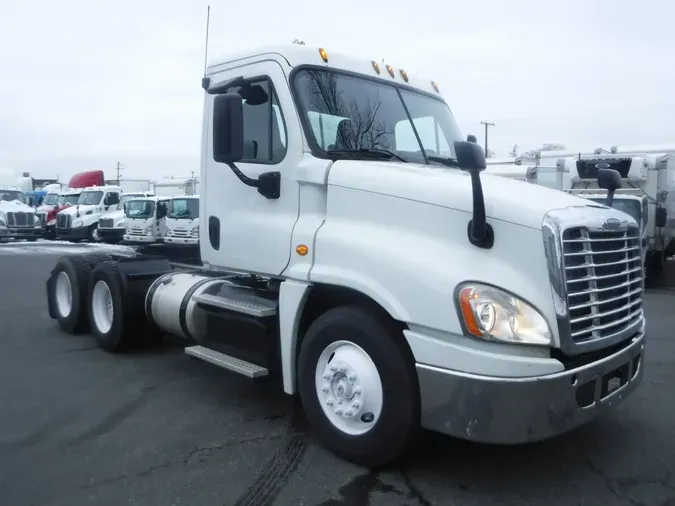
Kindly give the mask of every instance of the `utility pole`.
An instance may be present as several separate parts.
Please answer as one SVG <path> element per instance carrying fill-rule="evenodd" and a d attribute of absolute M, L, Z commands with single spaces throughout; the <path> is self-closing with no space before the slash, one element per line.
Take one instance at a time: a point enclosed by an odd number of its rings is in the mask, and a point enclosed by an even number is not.
<path fill-rule="evenodd" d="M 120 173 L 123 168 L 120 162 L 118 160 L 116 170 L 117 178 L 116 176 L 117 181 L 117 185 L 121 184 L 120 183 Z"/>
<path fill-rule="evenodd" d="M 495 126 L 494 122 L 482 121 L 481 122 L 485 127 L 485 142 L 484 146 L 485 150 L 485 157 L 488 158 L 488 128 L 491 126 Z"/>

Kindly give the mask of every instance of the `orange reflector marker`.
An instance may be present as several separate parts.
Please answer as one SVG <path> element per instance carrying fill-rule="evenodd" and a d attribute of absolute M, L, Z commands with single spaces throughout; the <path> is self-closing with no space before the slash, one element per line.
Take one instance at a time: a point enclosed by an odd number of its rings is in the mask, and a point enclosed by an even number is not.
<path fill-rule="evenodd" d="M 306 256 L 308 253 L 308 248 L 306 245 L 302 244 L 301 244 L 297 246 L 296 247 L 296 253 L 300 256 Z"/>
<path fill-rule="evenodd" d="M 376 61 L 373 60 L 371 63 L 373 68 L 376 72 L 378 74 L 380 74 L 380 70 L 379 65 Z"/>
<path fill-rule="evenodd" d="M 386 68 L 388 72 L 393 79 L 394 76 L 394 72 L 393 67 L 389 65 L 385 65 Z"/>
<path fill-rule="evenodd" d="M 440 93 L 439 87 L 437 83 L 435 81 L 431 81 L 431 83 L 434 89 L 437 93 Z"/>
<path fill-rule="evenodd" d="M 467 331 L 471 334 L 477 337 L 484 337 L 477 322 L 475 316 L 471 303 L 471 299 L 477 296 L 472 294 L 473 290 L 472 288 L 465 288 L 460 291 L 459 298 L 460 308 L 466 327 Z"/>
<path fill-rule="evenodd" d="M 400 73 L 405 82 L 408 82 L 408 76 L 406 71 L 404 70 L 400 70 Z"/>
<path fill-rule="evenodd" d="M 326 51 L 322 48 L 320 48 L 319 51 L 319 53 L 323 61 L 327 63 L 328 61 L 328 56 Z"/>

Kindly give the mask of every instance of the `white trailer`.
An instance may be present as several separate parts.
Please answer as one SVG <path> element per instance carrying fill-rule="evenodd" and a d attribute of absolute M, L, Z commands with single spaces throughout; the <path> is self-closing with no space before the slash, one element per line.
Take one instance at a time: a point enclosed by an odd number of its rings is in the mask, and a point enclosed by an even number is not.
<path fill-rule="evenodd" d="M 383 465 L 413 447 L 421 427 L 478 442 L 514 444 L 546 439 L 578 427 L 627 398 L 639 384 L 644 370 L 645 320 L 643 309 L 643 278 L 640 255 L 606 256 L 639 243 L 638 224 L 622 212 L 540 186 L 479 173 L 486 167 L 481 147 L 463 138 L 436 83 L 374 60 L 361 60 L 307 46 L 291 45 L 235 55 L 212 64 L 202 82 L 205 91 L 200 179 L 206 183 L 200 194 L 200 254 L 204 263 L 202 271 L 173 269 L 167 260 L 142 256 L 114 261 L 100 255 L 65 256 L 58 261 L 46 285 L 50 315 L 68 332 L 91 332 L 100 347 L 111 352 L 170 333 L 186 337 L 186 354 L 251 378 L 271 377 L 289 395 L 298 395 L 318 439 L 339 456 L 369 466 Z M 328 134 L 320 125 L 338 123 Z"/>
<path fill-rule="evenodd" d="M 190 177 L 191 178 L 170 178 L 157 181 L 153 183 L 153 190 L 156 195 L 161 195 L 170 197 L 175 196 L 194 195 L 199 193 L 199 179 Z"/>
<path fill-rule="evenodd" d="M 122 192 L 126 194 L 137 193 L 152 193 L 153 189 L 152 190 L 153 185 L 152 181 L 148 179 L 120 179 L 119 185 L 122 189 Z"/>

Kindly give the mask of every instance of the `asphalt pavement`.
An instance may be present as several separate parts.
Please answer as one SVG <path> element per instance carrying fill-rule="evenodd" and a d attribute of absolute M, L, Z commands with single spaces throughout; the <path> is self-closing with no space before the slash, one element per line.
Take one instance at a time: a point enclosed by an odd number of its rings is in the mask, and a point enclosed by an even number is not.
<path fill-rule="evenodd" d="M 108 354 L 98 349 L 90 336 L 71 336 L 61 332 L 46 311 L 45 281 L 60 252 L 81 252 L 77 247 L 34 249 L 0 245 L 0 339 L 4 348 L 0 358 L 0 506 L 158 505 L 221 506 L 298 506 L 561 505 L 675 505 L 675 334 L 675 291 L 657 290 L 646 293 L 649 337 L 644 381 L 638 390 L 616 410 L 571 433 L 543 443 L 517 447 L 477 445 L 429 433 L 403 467 L 374 473 L 337 459 L 317 445 L 295 403 L 266 386 L 185 356 L 181 341 L 171 340 L 160 348 L 121 355 Z"/>

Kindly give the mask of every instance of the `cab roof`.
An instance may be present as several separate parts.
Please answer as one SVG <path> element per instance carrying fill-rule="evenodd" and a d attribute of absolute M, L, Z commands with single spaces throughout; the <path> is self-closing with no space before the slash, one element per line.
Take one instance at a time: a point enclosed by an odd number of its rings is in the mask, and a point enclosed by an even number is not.
<path fill-rule="evenodd" d="M 101 191 L 108 192 L 106 191 L 117 192 L 121 192 L 122 188 L 119 186 L 99 186 L 93 185 L 95 186 L 90 186 L 83 189 L 82 191 Z"/>
<path fill-rule="evenodd" d="M 410 75 L 402 68 L 377 59 L 359 58 L 335 52 L 327 48 L 295 44 L 278 44 L 245 51 L 237 52 L 212 60 L 207 69 L 207 77 L 212 76 L 229 68 L 273 58 L 285 60 L 287 64 L 294 68 L 303 65 L 312 65 L 346 71 L 384 80 L 436 95 L 441 95 L 436 82 L 423 76 Z"/>
<path fill-rule="evenodd" d="M 153 201 L 155 202 L 163 200 L 169 200 L 173 197 L 165 196 L 156 196 L 150 195 L 148 196 L 141 196 L 132 198 L 128 200 L 128 202 L 139 201 Z"/>

